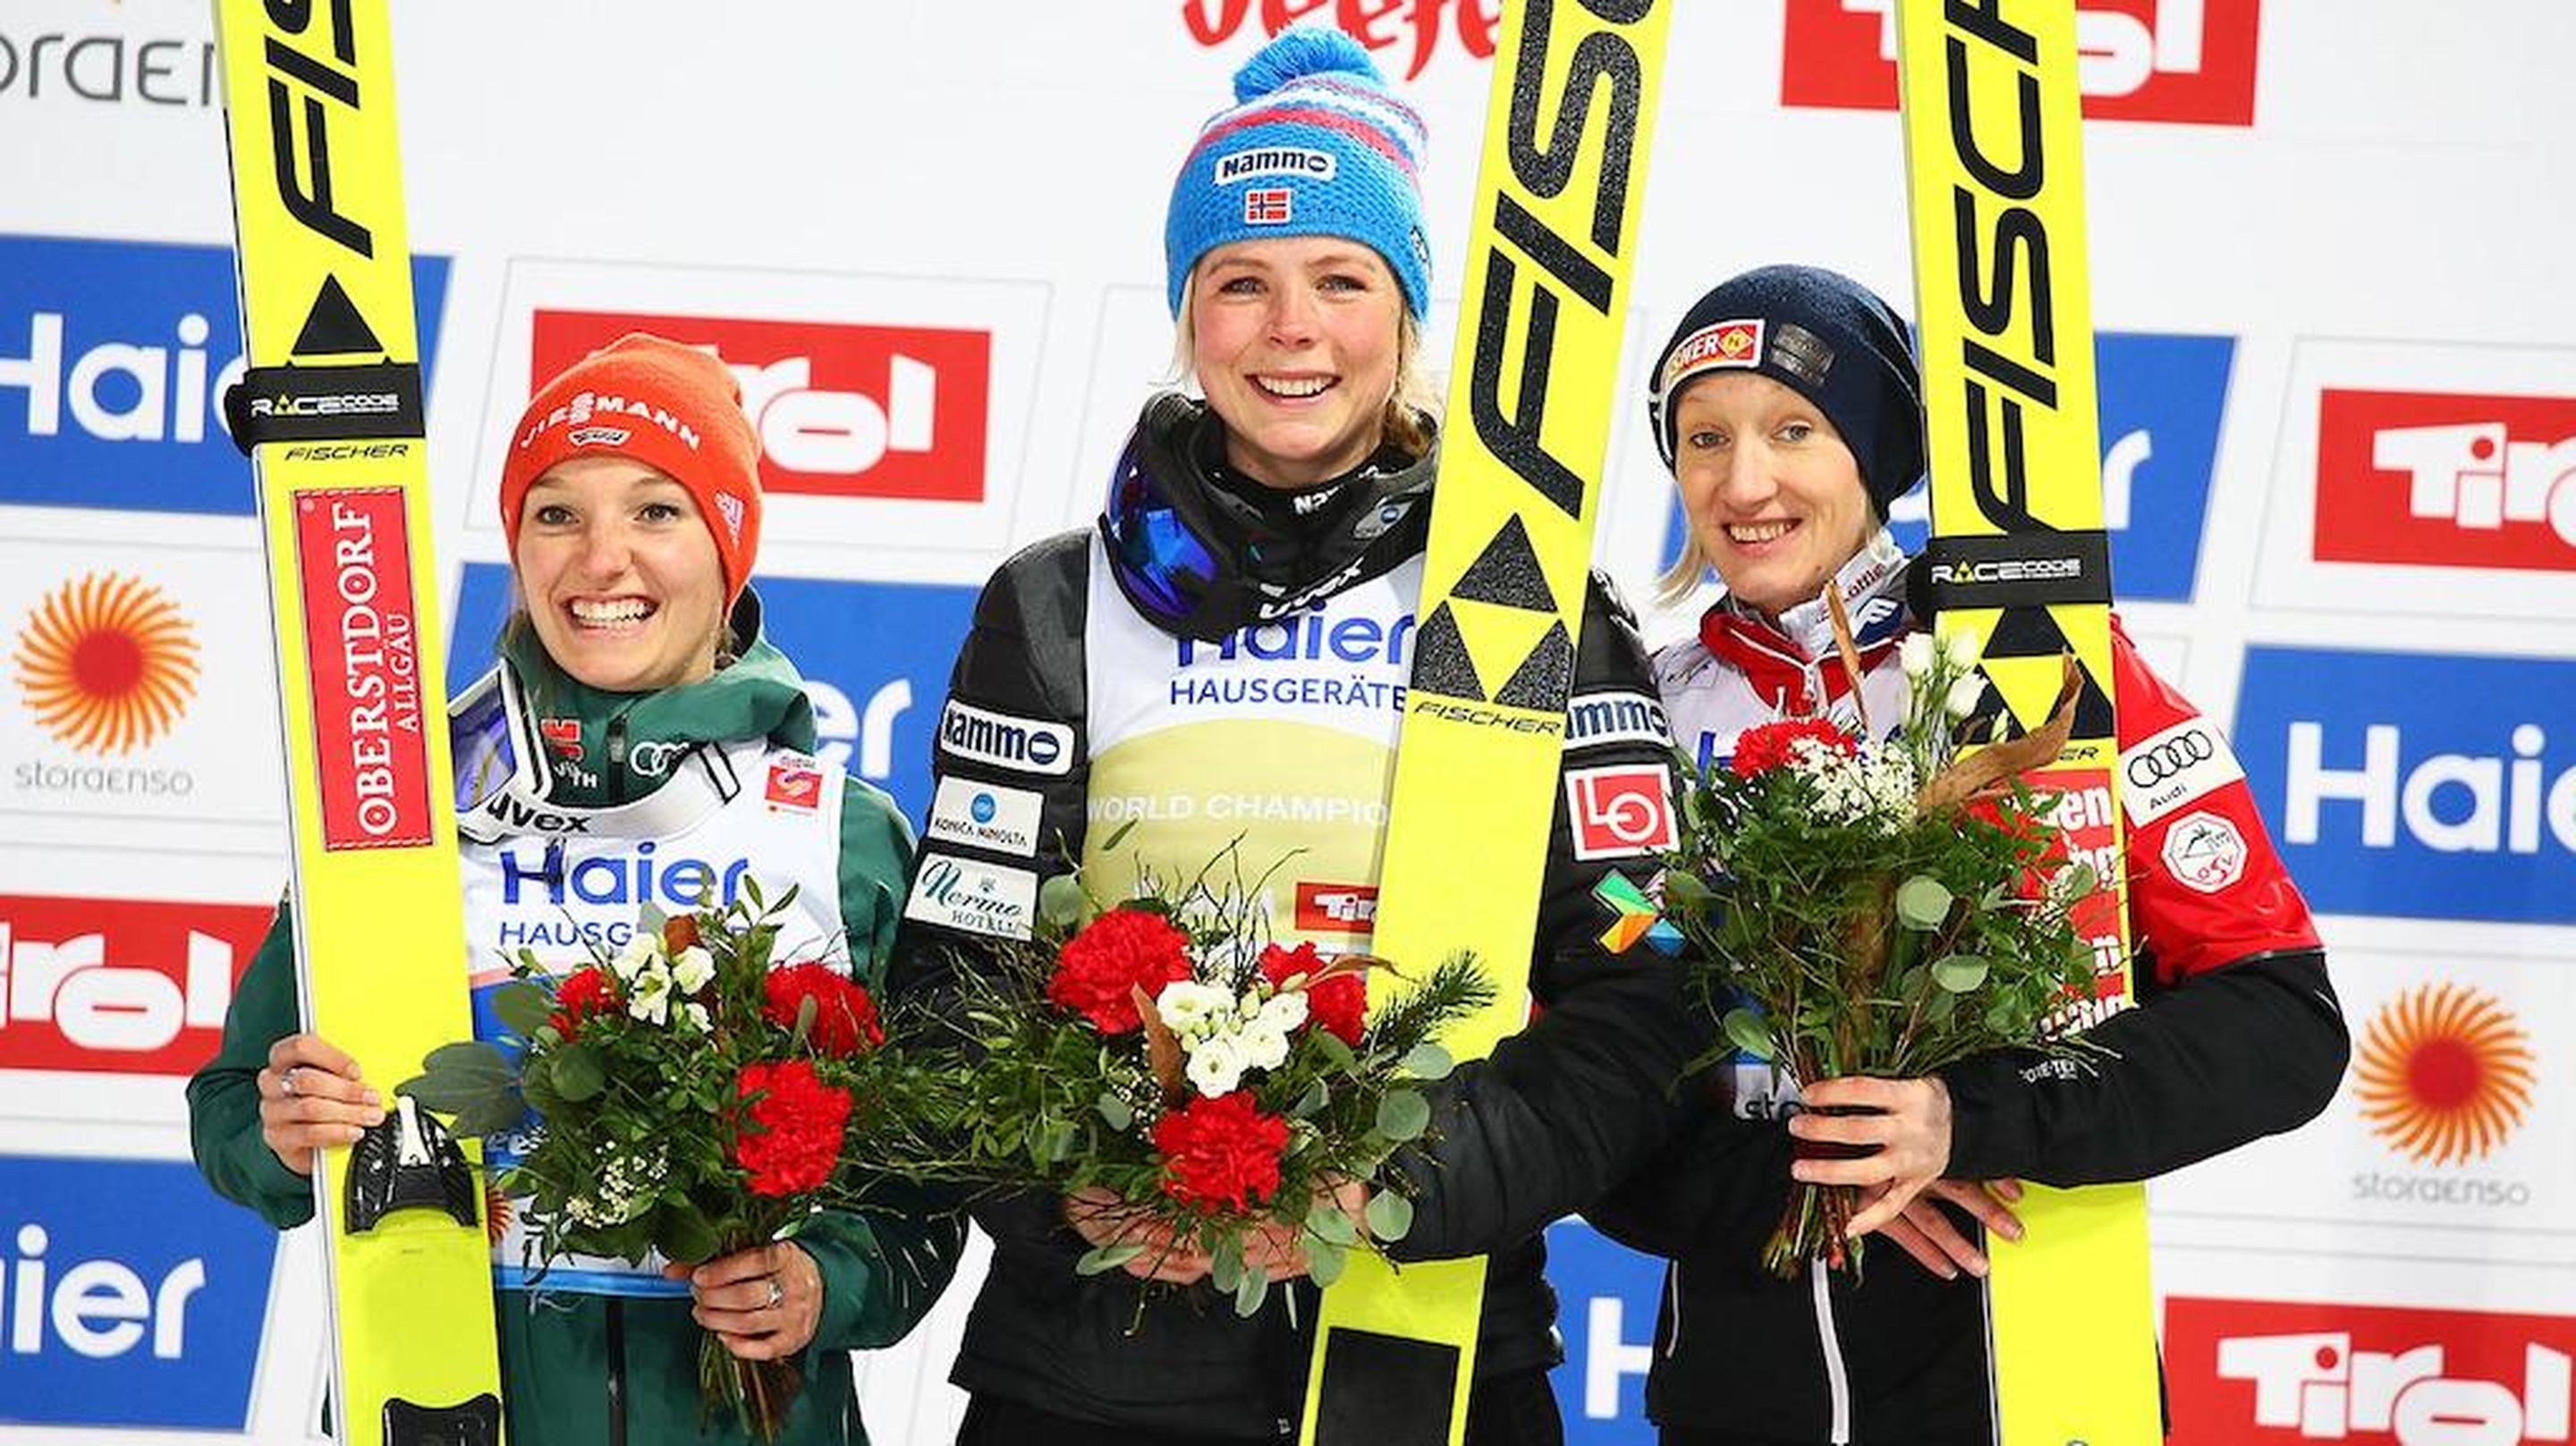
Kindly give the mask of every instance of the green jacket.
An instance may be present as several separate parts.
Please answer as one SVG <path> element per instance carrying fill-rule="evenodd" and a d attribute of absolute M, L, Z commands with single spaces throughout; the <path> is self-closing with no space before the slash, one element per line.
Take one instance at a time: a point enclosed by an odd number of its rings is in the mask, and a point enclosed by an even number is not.
<path fill-rule="evenodd" d="M 733 1442 L 744 1438 L 728 1413 L 700 1428 L 696 1331 L 686 1299 L 639 1299 L 501 1290 L 495 1294 L 510 1439 L 525 1446 Z M 826 1292 L 817 1335 L 799 1363 L 807 1380 L 778 1440 L 791 1446 L 864 1445 L 867 1438 L 853 1390 L 848 1350 L 894 1344 L 925 1315 L 952 1273 L 962 1244 L 962 1220 L 927 1208 L 817 1215 L 797 1238 L 819 1267 Z M 736 634 L 754 639 L 738 660 L 700 683 L 640 696 L 593 691 L 558 671 L 522 626 L 502 646 L 543 716 L 581 718 L 588 759 L 605 760 L 593 790 L 558 782 L 557 795 L 584 807 L 624 802 L 659 786 L 623 766 L 632 746 L 649 741 L 726 741 L 757 736 L 810 752 L 816 740 L 811 708 L 792 663 L 759 637 L 758 599 L 747 591 L 735 615 Z M 283 1164 L 261 1139 L 255 1078 L 275 1041 L 297 1030 L 299 1015 L 290 912 L 284 906 L 236 988 L 219 1053 L 188 1086 L 193 1152 L 211 1186 L 285 1230 L 313 1215 L 312 1183 Z M 839 878 L 852 961 L 880 988 L 886 951 L 901 912 L 911 850 L 911 832 L 884 793 L 853 780 L 845 791 Z M 624 1432 L 610 1435 L 621 1402 Z"/>

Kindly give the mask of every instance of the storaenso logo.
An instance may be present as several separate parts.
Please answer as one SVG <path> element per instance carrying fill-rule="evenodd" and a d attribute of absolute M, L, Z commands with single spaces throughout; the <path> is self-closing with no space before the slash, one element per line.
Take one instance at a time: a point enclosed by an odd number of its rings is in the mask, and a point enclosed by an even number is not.
<path fill-rule="evenodd" d="M 951 756 L 1017 771 L 1053 775 L 1067 774 L 1072 766 L 1073 740 L 1069 726 L 986 711 L 951 699 L 942 715 L 940 749 Z"/>

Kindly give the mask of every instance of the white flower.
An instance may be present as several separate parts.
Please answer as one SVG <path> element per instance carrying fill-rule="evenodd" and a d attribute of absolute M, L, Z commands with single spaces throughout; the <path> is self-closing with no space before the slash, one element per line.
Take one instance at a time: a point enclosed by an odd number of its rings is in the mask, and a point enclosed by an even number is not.
<path fill-rule="evenodd" d="M 654 959 L 657 951 L 657 938 L 651 931 L 638 929 L 611 962 L 611 970 L 621 982 L 632 984 L 640 971 Z"/>
<path fill-rule="evenodd" d="M 1973 711 L 1985 688 L 1985 679 L 1973 672 L 1956 678 L 1951 685 L 1944 703 L 1945 710 L 1953 719 L 1965 719 Z"/>
<path fill-rule="evenodd" d="M 703 1034 L 711 1031 L 711 1015 L 706 1005 L 695 1002 L 689 1002 L 681 1005 L 680 1016 L 685 1026 L 692 1032 Z"/>
<path fill-rule="evenodd" d="M 1947 632 L 1942 639 L 1943 650 L 1950 665 L 1954 670 L 1964 672 L 1976 666 L 1981 654 L 1981 646 L 1975 635 L 1964 627 Z"/>
<path fill-rule="evenodd" d="M 1310 1002 L 1304 990 L 1297 990 L 1276 995 L 1262 1002 L 1250 1024 L 1252 1029 L 1284 1035 L 1306 1022 L 1310 1011 Z"/>
<path fill-rule="evenodd" d="M 1205 1036 L 1215 1031 L 1218 1016 L 1232 1017 L 1234 998 L 1226 990 L 1192 980 L 1184 980 L 1165 985 L 1155 999 L 1156 1010 L 1168 1027 L 1182 1036 Z"/>
<path fill-rule="evenodd" d="M 627 1010 L 631 1017 L 658 1025 L 668 1024 L 672 978 L 668 969 L 657 964 L 644 969 L 633 979 Z"/>
<path fill-rule="evenodd" d="M 693 945 L 679 953 L 672 965 L 673 979 L 682 993 L 694 995 L 714 977 L 715 967 L 708 951 L 700 946 Z"/>
<path fill-rule="evenodd" d="M 1275 1070 L 1286 1062 L 1288 1055 L 1288 1036 L 1285 1030 L 1264 1027 L 1259 1021 L 1253 1027 L 1234 1039 L 1249 1069 Z"/>
<path fill-rule="evenodd" d="M 1214 1098 L 1233 1092 L 1239 1085 L 1241 1075 L 1250 1063 L 1244 1057 L 1235 1037 L 1230 1034 L 1185 1043 L 1187 1077 L 1203 1096 Z"/>
<path fill-rule="evenodd" d="M 1899 655 L 1902 671 L 1909 678 L 1922 678 L 1933 666 L 1937 644 L 1932 635 L 1920 631 L 1906 636 L 1900 644 Z"/>

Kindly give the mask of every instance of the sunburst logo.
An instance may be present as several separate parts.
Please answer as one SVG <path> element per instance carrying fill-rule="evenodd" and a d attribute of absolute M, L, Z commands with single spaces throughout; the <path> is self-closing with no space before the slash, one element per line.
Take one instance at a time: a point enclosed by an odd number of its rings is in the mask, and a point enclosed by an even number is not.
<path fill-rule="evenodd" d="M 113 572 L 73 578 L 45 597 L 26 620 L 14 656 L 17 681 L 30 712 L 57 741 L 87 752 L 114 754 L 140 749 L 159 739 L 182 714 L 195 693 L 200 668 L 193 626 L 165 594 L 145 582 Z"/>
<path fill-rule="evenodd" d="M 2534 1055 L 2516 1018 L 2490 995 L 2447 982 L 2414 989 L 2379 1011 L 2366 1031 L 2354 1072 L 2363 1115 L 2375 1133 L 2422 1164 L 2449 1165 L 2486 1155 L 2520 1124 L 2534 1089 Z"/>

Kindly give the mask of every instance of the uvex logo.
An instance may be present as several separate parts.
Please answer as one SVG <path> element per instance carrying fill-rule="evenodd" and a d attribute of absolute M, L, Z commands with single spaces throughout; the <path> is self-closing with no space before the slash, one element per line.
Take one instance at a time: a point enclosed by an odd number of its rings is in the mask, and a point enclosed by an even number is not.
<path fill-rule="evenodd" d="M 2253 121 L 2259 0 L 2080 0 L 2076 14 L 2078 77 L 2087 117 L 2245 126 Z M 1781 102 L 1794 106 L 1891 110 L 1897 107 L 1895 0 L 1787 0 Z"/>
<path fill-rule="evenodd" d="M 2334 1440 L 2365 1446 L 2516 1446 L 2520 1443 L 2562 1443 L 2571 1440 L 2571 1366 L 2576 1360 L 2576 1319 L 2554 1316 L 2175 1298 L 2167 1301 L 2165 1338 L 2175 1441 L 2246 1443 Z"/>
<path fill-rule="evenodd" d="M 2576 568 L 2576 398 L 2395 392 L 2325 389 L 2319 397 L 2314 556 L 2322 560 L 2566 571 Z"/>
<path fill-rule="evenodd" d="M 771 493 L 967 502 L 983 500 L 992 336 L 986 331 L 819 322 L 725 319 L 539 309 L 532 318 L 532 376 L 546 377 L 629 331 L 646 330 L 707 349 L 733 369 L 760 442 L 762 485 Z"/>
<path fill-rule="evenodd" d="M 266 907 L 0 895 L 0 1069 L 80 1070 L 185 1076 L 217 1047 L 234 984 L 262 938 L 274 911 Z"/>
<path fill-rule="evenodd" d="M 1228 43 L 1256 16 L 1263 33 L 1273 36 L 1306 16 L 1322 16 L 1373 53 L 1394 49 L 1406 55 L 1405 79 L 1417 78 L 1449 35 L 1472 60 L 1491 60 L 1501 17 L 1501 0 L 1182 0 L 1181 13 L 1189 34 L 1200 45 L 1213 48 Z"/>

